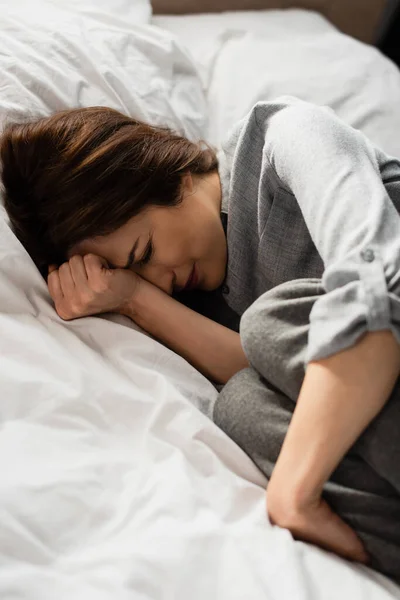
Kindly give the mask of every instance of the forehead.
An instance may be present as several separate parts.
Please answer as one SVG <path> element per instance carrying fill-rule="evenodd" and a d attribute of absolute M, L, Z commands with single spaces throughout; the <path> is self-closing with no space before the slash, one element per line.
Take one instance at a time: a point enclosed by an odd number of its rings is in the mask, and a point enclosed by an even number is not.
<path fill-rule="evenodd" d="M 123 225 L 119 228 L 111 233 L 103 236 L 98 236 L 86 239 L 73 246 L 68 253 L 69 258 L 75 254 L 79 254 L 83 255 L 89 253 L 93 253 L 101 255 L 106 255 L 114 251 L 119 248 L 123 251 L 126 244 L 132 244 L 141 236 L 149 231 L 150 224 L 148 216 L 144 212 L 130 219 Z"/>

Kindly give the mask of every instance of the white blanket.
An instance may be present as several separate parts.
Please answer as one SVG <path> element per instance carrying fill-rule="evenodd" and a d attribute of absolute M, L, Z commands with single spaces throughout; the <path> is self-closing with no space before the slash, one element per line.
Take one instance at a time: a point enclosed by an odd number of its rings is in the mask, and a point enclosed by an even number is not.
<path fill-rule="evenodd" d="M 5 599 L 36 600 L 137 600 L 205 600 L 241 600 L 248 598 L 327 600 L 333 596 L 361 600 L 384 600 L 400 596 L 384 579 L 312 547 L 293 542 L 289 532 L 269 526 L 265 514 L 265 479 L 241 450 L 191 404 L 215 396 L 215 389 L 186 362 L 129 324 L 128 319 L 93 317 L 64 323 L 54 312 L 45 284 L 4 220 L 0 220 L 0 376 L 1 386 L 0 423 L 0 597 Z"/>
<path fill-rule="evenodd" d="M 116 316 L 91 317 L 65 323 L 55 314 L 45 283 L 2 217 L 0 232 L 0 598 L 26 600 L 235 600 L 267 598 L 271 600 L 322 600 L 340 597 L 353 600 L 400 598 L 400 592 L 383 578 L 313 547 L 292 540 L 289 532 L 270 526 L 265 516 L 265 480 L 243 452 L 194 407 L 215 397 L 215 388 L 185 361 L 137 329 L 128 319 Z M 186 51 L 168 34 L 143 24 L 149 13 L 147 2 L 124 0 L 57 2 L 6 2 L 0 2 L 3 11 L 0 26 L 0 112 L 3 118 L 20 118 L 25 114 L 45 114 L 67 106 L 106 104 L 155 122 L 172 124 L 194 138 L 206 134 L 207 114 L 201 82 Z"/>
<path fill-rule="evenodd" d="M 58 110 L 79 106 L 103 105 L 112 107 L 133 117 L 153 123 L 170 126 L 191 138 L 203 137 L 207 121 L 207 111 L 204 94 L 195 68 L 187 53 L 171 34 L 143 23 L 147 1 L 118 0 L 115 4 L 110 0 L 103 0 L 98 7 L 96 0 L 75 0 L 71 3 L 66 0 L 0 0 L 0 10 L 3 9 L 0 24 L 0 120 L 17 120 L 46 115 Z"/>

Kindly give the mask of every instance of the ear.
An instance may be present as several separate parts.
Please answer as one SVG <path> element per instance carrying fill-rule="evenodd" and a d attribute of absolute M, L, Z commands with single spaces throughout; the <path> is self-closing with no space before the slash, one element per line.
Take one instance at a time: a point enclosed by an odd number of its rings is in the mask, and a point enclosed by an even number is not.
<path fill-rule="evenodd" d="M 189 170 L 188 172 L 184 173 L 182 177 L 182 191 L 184 195 L 191 193 L 193 193 L 194 189 L 194 183 L 193 178 Z"/>

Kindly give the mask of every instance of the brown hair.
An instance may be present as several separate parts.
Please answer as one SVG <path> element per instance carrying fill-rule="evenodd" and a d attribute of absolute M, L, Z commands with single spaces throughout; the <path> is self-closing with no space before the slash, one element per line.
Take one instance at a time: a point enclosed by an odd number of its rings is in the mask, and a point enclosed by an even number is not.
<path fill-rule="evenodd" d="M 0 141 L 0 155 L 5 206 L 15 233 L 27 250 L 42 273 L 46 277 L 48 263 L 60 264 L 66 260 L 67 252 L 73 245 L 85 239 L 108 234 L 116 230 L 148 205 L 173 206 L 179 204 L 182 177 L 183 173 L 204 174 L 217 168 L 217 159 L 213 150 L 201 143 L 196 144 L 166 128 L 154 127 L 126 116 L 113 109 L 102 107 L 92 107 L 65 111 L 29 123 L 7 125 Z"/>

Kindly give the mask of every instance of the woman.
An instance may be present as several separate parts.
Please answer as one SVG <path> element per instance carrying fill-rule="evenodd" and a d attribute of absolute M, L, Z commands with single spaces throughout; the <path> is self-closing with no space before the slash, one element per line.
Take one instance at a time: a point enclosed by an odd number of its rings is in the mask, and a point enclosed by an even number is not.
<path fill-rule="evenodd" d="M 58 313 L 64 320 L 107 311 L 120 311 L 189 361 L 212 380 L 223 385 L 258 361 L 245 355 L 238 332 L 187 307 L 176 298 L 200 289 L 202 302 L 214 292 L 213 305 L 224 296 L 227 305 L 240 317 L 256 300 L 283 283 L 306 278 L 322 278 L 322 284 L 313 293 L 312 309 L 304 326 L 309 330 L 304 381 L 268 486 L 268 512 L 272 522 L 288 528 L 298 538 L 310 541 L 351 559 L 367 563 L 368 555 L 355 531 L 337 515 L 321 496 L 324 484 L 360 435 L 386 404 L 399 374 L 400 270 L 400 163 L 373 146 L 362 134 L 342 123 L 330 110 L 290 98 L 258 103 L 234 130 L 218 159 L 211 149 L 193 143 L 165 129 L 150 127 L 104 107 L 67 111 L 36 122 L 8 127 L 1 142 L 2 177 L 5 190 L 5 205 L 16 233 L 44 275 L 49 265 L 48 287 Z M 282 298 L 288 311 L 295 294 Z"/>

